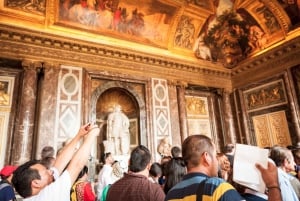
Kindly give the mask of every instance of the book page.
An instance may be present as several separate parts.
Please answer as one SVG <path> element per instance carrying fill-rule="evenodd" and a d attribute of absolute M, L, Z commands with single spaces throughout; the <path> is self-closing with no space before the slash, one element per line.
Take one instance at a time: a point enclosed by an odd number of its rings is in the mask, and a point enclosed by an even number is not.
<path fill-rule="evenodd" d="M 256 146 L 247 145 L 241 144 L 236 144 L 235 149 L 234 161 L 233 168 L 233 181 L 249 188 L 257 191 L 263 193 L 265 192 L 265 184 L 262 179 L 261 175 L 259 171 L 256 167 L 255 164 L 257 163 L 261 164 L 264 168 L 267 168 L 268 159 L 268 155 L 269 151 L 267 149 L 263 149 Z"/>

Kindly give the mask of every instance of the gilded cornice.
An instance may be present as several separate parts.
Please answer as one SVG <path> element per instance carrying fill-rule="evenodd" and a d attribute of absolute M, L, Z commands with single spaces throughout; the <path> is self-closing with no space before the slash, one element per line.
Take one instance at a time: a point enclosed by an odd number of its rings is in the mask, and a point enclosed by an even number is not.
<path fill-rule="evenodd" d="M 47 63 L 60 63 L 66 65 L 80 66 L 92 70 L 99 70 L 116 71 L 120 72 L 120 68 L 128 73 L 143 74 L 147 74 L 158 77 L 165 76 L 166 79 L 189 80 L 194 83 L 210 85 L 214 86 L 220 84 L 219 88 L 225 84 L 218 83 L 218 79 L 222 82 L 230 81 L 231 75 L 230 70 L 216 67 L 211 69 L 212 63 L 207 61 L 203 63 L 198 63 L 148 54 L 144 52 L 136 52 L 129 50 L 82 41 L 78 40 L 74 40 L 49 34 L 32 31 L 24 29 L 2 25 L 0 28 L 0 40 L 2 44 L 0 48 L 2 57 L 43 61 Z M 229 82 L 224 85 L 230 88 Z M 208 68 L 204 67 L 207 62 Z"/>
<path fill-rule="evenodd" d="M 248 83 L 258 80 L 263 79 L 269 76 L 272 76 L 285 70 L 286 69 L 300 64 L 300 37 L 294 37 L 292 36 L 290 40 L 286 40 L 269 49 L 265 51 L 259 55 L 254 55 L 254 57 L 247 60 L 243 62 L 237 67 L 232 70 L 232 78 L 233 88 L 237 88 L 242 86 Z M 294 33 L 297 34 L 297 32 Z"/>

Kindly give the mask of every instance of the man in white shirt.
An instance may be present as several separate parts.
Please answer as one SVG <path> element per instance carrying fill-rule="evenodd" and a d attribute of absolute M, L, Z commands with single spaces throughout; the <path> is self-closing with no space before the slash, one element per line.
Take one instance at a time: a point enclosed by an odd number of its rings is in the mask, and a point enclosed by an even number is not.
<path fill-rule="evenodd" d="M 111 153 L 110 152 L 108 153 L 104 153 L 102 156 L 101 160 L 104 164 L 100 172 L 99 171 L 98 180 L 97 193 L 98 201 L 101 201 L 101 196 L 104 188 L 108 185 L 113 183 L 112 176 L 111 177 L 112 169 L 112 165 L 114 161 L 114 160 Z"/>
<path fill-rule="evenodd" d="M 70 191 L 72 185 L 78 176 L 79 173 L 87 162 L 96 136 L 98 136 L 100 129 L 95 125 L 86 124 L 80 128 L 78 134 L 65 146 L 57 157 L 53 167 L 53 169 L 48 169 L 38 161 L 35 160 L 29 161 L 18 167 L 14 174 L 12 181 L 16 190 L 21 196 L 25 198 L 24 201 L 70 201 Z M 77 151 L 77 145 L 82 138 L 84 139 L 82 144 Z"/>
<path fill-rule="evenodd" d="M 299 199 L 292 185 L 291 180 L 293 177 L 288 173 L 294 170 L 295 164 L 293 156 L 291 152 L 291 151 L 284 147 L 277 146 L 273 146 L 275 147 L 272 147 L 270 153 L 270 157 L 274 162 L 276 165 L 278 169 L 278 179 L 281 191 L 282 200 L 285 201 L 298 201 Z"/>

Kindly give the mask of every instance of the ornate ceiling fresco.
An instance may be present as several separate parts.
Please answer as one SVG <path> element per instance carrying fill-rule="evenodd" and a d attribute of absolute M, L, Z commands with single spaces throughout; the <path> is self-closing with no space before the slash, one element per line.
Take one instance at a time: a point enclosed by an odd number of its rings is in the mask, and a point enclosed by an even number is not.
<path fill-rule="evenodd" d="M 181 0 L 47 0 L 7 0 L 4 4 L 5 8 L 16 10 L 35 15 L 45 20 L 46 26 L 55 26 L 92 33 L 154 47 L 187 57 L 196 58 L 200 61 L 208 60 L 214 63 L 220 63 L 226 68 L 232 69 L 244 60 L 283 40 L 300 25 L 300 0 Z"/>

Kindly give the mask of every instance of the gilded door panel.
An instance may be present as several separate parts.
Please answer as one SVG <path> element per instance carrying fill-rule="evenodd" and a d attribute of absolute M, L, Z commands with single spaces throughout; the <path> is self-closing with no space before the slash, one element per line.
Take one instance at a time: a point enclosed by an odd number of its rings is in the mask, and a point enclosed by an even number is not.
<path fill-rule="evenodd" d="M 270 147 L 274 145 L 278 145 L 283 146 L 291 145 L 291 140 L 286 118 L 285 111 L 279 111 L 277 112 L 270 113 L 262 115 L 254 116 L 253 117 L 253 121 L 257 146 L 262 147 Z"/>
<path fill-rule="evenodd" d="M 253 116 L 253 121 L 255 133 L 257 144 L 257 146 L 262 147 L 266 147 L 271 146 L 272 142 L 270 137 L 269 135 L 270 131 L 269 131 L 267 115 L 260 115 L 258 116 Z"/>
<path fill-rule="evenodd" d="M 272 113 L 268 115 L 269 122 L 270 128 L 270 133 L 272 136 L 273 142 L 278 145 L 283 146 L 291 145 L 290 133 L 289 133 L 286 116 L 284 111 L 280 111 L 278 112 Z"/>

